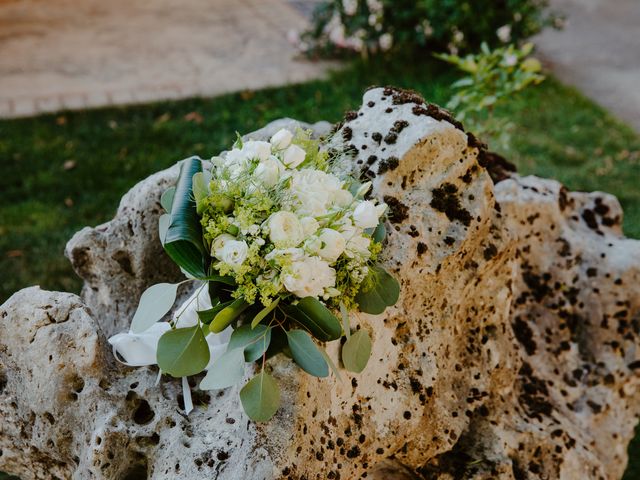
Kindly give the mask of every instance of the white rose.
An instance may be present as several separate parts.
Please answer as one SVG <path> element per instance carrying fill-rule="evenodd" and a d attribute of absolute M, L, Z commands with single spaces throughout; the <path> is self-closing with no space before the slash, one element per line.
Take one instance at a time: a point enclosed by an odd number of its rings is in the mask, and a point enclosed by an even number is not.
<path fill-rule="evenodd" d="M 353 218 L 355 226 L 364 229 L 377 227 L 379 220 L 386 208 L 386 204 L 376 205 L 371 201 L 361 201 L 356 207 L 353 212 Z"/>
<path fill-rule="evenodd" d="M 346 246 L 346 241 L 342 235 L 336 230 L 326 228 L 321 230 L 319 237 L 322 243 L 322 246 L 318 252 L 319 256 L 330 263 L 332 263 L 336 261 L 344 251 Z"/>
<path fill-rule="evenodd" d="M 285 165 L 289 168 L 293 169 L 298 167 L 305 159 L 306 155 L 306 151 L 302 148 L 297 145 L 291 145 L 287 147 L 283 154 L 283 161 Z"/>
<path fill-rule="evenodd" d="M 351 16 L 352 16 L 356 13 L 358 5 L 358 0 L 342 0 L 342 4 L 346 15 Z"/>
<path fill-rule="evenodd" d="M 305 217 L 300 220 L 303 228 L 304 234 L 307 237 L 314 234 L 319 228 L 319 223 L 312 217 Z"/>
<path fill-rule="evenodd" d="M 211 256 L 215 257 L 219 259 L 221 255 L 221 251 L 227 241 L 235 240 L 235 237 L 229 234 L 225 233 L 215 238 L 212 243 L 211 248 Z"/>
<path fill-rule="evenodd" d="M 265 160 L 271 155 L 271 145 L 269 142 L 261 141 L 251 141 L 251 140 L 244 143 L 242 148 L 242 152 L 246 158 L 250 159 Z"/>
<path fill-rule="evenodd" d="M 236 179 L 248 168 L 248 160 L 245 154 L 241 151 L 237 149 L 233 149 L 227 153 L 220 164 L 219 160 L 216 164 L 228 174 L 231 179 Z"/>
<path fill-rule="evenodd" d="M 391 34 L 389 33 L 384 33 L 384 34 L 380 36 L 379 41 L 380 47 L 382 51 L 388 51 L 392 46 L 393 42 L 393 38 Z"/>
<path fill-rule="evenodd" d="M 270 232 L 270 238 L 276 247 L 294 247 L 300 244 L 304 238 L 304 231 L 301 223 L 296 215 L 290 212 L 285 211 L 281 211 L 272 215 L 268 220 L 268 225 Z"/>
<path fill-rule="evenodd" d="M 290 145 L 293 138 L 293 133 L 288 130 L 283 128 L 277 132 L 271 137 L 270 142 L 273 147 L 278 150 L 283 150 Z"/>
<path fill-rule="evenodd" d="M 348 257 L 352 258 L 367 259 L 370 257 L 369 244 L 370 246 L 370 239 L 361 235 L 355 235 L 347 242 L 346 247 L 345 253 Z"/>
<path fill-rule="evenodd" d="M 325 215 L 333 203 L 345 200 L 345 194 L 337 192 L 346 192 L 350 199 L 350 193 L 342 188 L 342 183 L 337 177 L 318 170 L 310 169 L 304 169 L 292 172 L 290 188 L 294 201 L 292 205 L 300 215 L 318 217 Z"/>
<path fill-rule="evenodd" d="M 303 298 L 310 296 L 315 298 L 324 295 L 324 290 L 335 286 L 336 276 L 335 270 L 317 256 L 307 257 L 301 261 L 295 262 L 286 270 L 283 276 L 283 282 L 286 289 L 298 297 Z"/>
<path fill-rule="evenodd" d="M 260 162 L 254 171 L 254 175 L 261 183 L 267 187 L 272 187 L 276 185 L 285 169 L 281 162 L 275 156 L 271 155 L 265 160 L 260 161 Z"/>
<path fill-rule="evenodd" d="M 224 245 L 220 251 L 219 259 L 226 264 L 236 268 L 240 266 L 245 260 L 248 254 L 248 246 L 245 241 L 229 240 L 224 243 Z"/>
<path fill-rule="evenodd" d="M 340 207 L 347 207 L 353 200 L 353 195 L 346 189 L 341 188 L 336 190 L 332 191 L 332 195 L 331 198 L 332 202 Z"/>
<path fill-rule="evenodd" d="M 511 36 L 511 26 L 507 24 L 497 29 L 496 33 L 501 42 L 506 43 L 510 42 Z"/>

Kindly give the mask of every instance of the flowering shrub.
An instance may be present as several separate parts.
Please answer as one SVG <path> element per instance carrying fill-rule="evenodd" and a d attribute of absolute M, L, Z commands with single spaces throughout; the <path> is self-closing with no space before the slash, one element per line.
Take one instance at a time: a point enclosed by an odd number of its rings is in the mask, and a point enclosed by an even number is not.
<path fill-rule="evenodd" d="M 509 149 L 510 135 L 513 125 L 506 119 L 499 120 L 494 115 L 495 107 L 512 95 L 530 86 L 541 83 L 545 78 L 541 71 L 541 63 L 530 55 L 533 50 L 533 43 L 527 43 L 520 48 L 511 45 L 490 50 L 487 44 L 483 42 L 479 53 L 462 56 L 447 54 L 435 54 L 436 57 L 454 65 L 467 75 L 452 84 L 456 92 L 445 106 L 455 112 L 457 119 L 465 122 L 466 127 L 481 137 L 485 136 L 493 138 L 502 149 Z"/>
<path fill-rule="evenodd" d="M 308 54 L 332 56 L 357 52 L 363 55 L 389 50 L 395 47 L 417 47 L 435 51 L 447 50 L 454 54 L 462 51 L 466 51 L 483 42 L 493 45 L 526 39 L 548 24 L 556 22 L 557 18 L 543 12 L 549 0 L 475 0 L 471 1 L 449 0 L 328 0 L 321 3 L 314 13 L 311 28 L 302 34 L 299 40 L 299 47 Z"/>
<path fill-rule="evenodd" d="M 167 190 L 160 201 L 167 212 L 159 218 L 159 237 L 168 255 L 180 266 L 190 282 L 196 283 L 196 292 L 176 311 L 170 322 L 157 322 L 172 308 L 179 284 L 157 284 L 144 291 L 129 331 L 110 338 L 116 354 L 131 366 L 158 364 L 162 373 L 182 378 L 186 411 L 192 408 L 186 377 L 207 371 L 200 384 L 200 389 L 221 389 L 242 381 L 246 364 L 261 359 L 262 370 L 240 390 L 240 399 L 250 419 L 265 421 L 275 414 L 279 404 L 279 391 L 276 382 L 265 370 L 265 359 L 286 349 L 294 361 L 306 372 L 321 378 L 329 375 L 329 367 L 337 372 L 335 364 L 318 343 L 346 337 L 340 353 L 343 366 L 357 373 L 365 369 L 371 350 L 371 340 L 365 328 L 352 332 L 348 312 L 356 310 L 376 315 L 397 302 L 400 287 L 393 277 L 375 263 L 382 246 L 385 231 L 382 221 L 387 206 L 367 197 L 372 182 L 363 183 L 343 173 L 342 161 L 348 158 L 346 153 L 333 153 L 305 132 L 281 129 L 268 142 L 238 139 L 229 152 L 213 158 L 206 169 L 198 158 L 183 160 L 177 185 Z"/>

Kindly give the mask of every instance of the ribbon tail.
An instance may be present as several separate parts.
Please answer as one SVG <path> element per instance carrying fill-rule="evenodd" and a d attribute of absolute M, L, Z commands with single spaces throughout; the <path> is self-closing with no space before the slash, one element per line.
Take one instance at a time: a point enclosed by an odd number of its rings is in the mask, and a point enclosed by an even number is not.
<path fill-rule="evenodd" d="M 182 377 L 182 383 L 184 402 L 185 412 L 187 415 L 193 410 L 193 406 L 191 394 L 190 387 L 188 383 L 187 377 Z"/>

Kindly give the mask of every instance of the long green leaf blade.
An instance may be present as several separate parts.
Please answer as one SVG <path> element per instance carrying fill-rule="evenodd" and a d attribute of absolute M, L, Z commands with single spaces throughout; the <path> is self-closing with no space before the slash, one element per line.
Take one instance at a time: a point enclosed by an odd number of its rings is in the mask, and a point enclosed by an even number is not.
<path fill-rule="evenodd" d="M 279 303 L 281 297 L 279 297 L 270 304 L 270 305 L 262 309 L 254 318 L 251 323 L 251 328 L 255 328 L 270 312 L 272 312 Z"/>
<path fill-rule="evenodd" d="M 171 223 L 166 234 L 164 248 L 173 261 L 194 277 L 202 278 L 206 276 L 206 254 L 202 239 L 202 231 L 192 190 L 192 176 L 203 169 L 201 161 L 198 157 L 192 157 L 184 160 L 181 169 L 173 199 L 171 210 Z"/>
<path fill-rule="evenodd" d="M 216 333 L 220 333 L 228 326 L 246 309 L 251 305 L 241 298 L 235 300 L 229 305 L 219 312 L 211 322 L 209 326 L 211 332 Z"/>

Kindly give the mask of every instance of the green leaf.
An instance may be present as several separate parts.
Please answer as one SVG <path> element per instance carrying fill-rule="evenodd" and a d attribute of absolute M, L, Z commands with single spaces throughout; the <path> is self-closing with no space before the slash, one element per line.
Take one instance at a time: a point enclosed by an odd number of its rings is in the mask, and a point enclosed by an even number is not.
<path fill-rule="evenodd" d="M 221 283 L 232 286 L 236 287 L 236 284 L 233 278 L 234 277 L 228 276 L 210 275 L 206 275 L 206 276 L 199 278 L 199 280 L 212 282 Z"/>
<path fill-rule="evenodd" d="M 210 324 L 217 314 L 225 308 L 233 303 L 233 301 L 227 301 L 229 302 L 219 303 L 210 309 L 199 311 L 196 312 L 201 322 L 205 324 Z"/>
<path fill-rule="evenodd" d="M 378 243 L 382 243 L 384 241 L 386 234 L 386 230 L 385 226 L 383 222 L 380 222 L 375 228 L 372 234 L 372 238 L 374 242 Z"/>
<path fill-rule="evenodd" d="M 149 287 L 142 295 L 132 321 L 130 329 L 134 333 L 140 333 L 146 330 L 168 313 L 175 301 L 178 284 L 161 283 Z"/>
<path fill-rule="evenodd" d="M 342 326 L 344 334 L 348 340 L 349 336 L 350 338 L 350 322 L 349 313 L 344 303 L 340 301 L 340 310 L 342 318 Z"/>
<path fill-rule="evenodd" d="M 287 338 L 285 332 L 282 328 L 278 327 L 279 328 L 272 328 L 271 341 L 266 353 L 266 358 L 268 359 L 282 352 L 286 349 L 288 352 L 288 345 Z"/>
<path fill-rule="evenodd" d="M 158 229 L 159 237 L 162 245 L 164 245 L 167 232 L 171 222 L 171 214 L 162 214 L 159 218 L 159 222 Z"/>
<path fill-rule="evenodd" d="M 270 304 L 270 305 L 262 309 L 254 318 L 251 323 L 251 328 L 255 328 L 269 313 L 273 311 L 280 301 L 280 296 Z"/>
<path fill-rule="evenodd" d="M 171 213 L 171 222 L 166 235 L 164 246 L 165 250 L 172 260 L 187 272 L 195 277 L 202 278 L 206 276 L 206 262 L 207 256 L 202 239 L 202 231 L 192 191 L 192 178 L 194 174 L 202 170 L 201 160 L 195 156 L 183 161 L 172 204 Z"/>
<path fill-rule="evenodd" d="M 244 375 L 245 369 L 245 360 L 242 348 L 232 349 L 228 349 L 218 360 L 214 361 L 212 367 L 208 370 L 207 374 L 202 380 L 199 386 L 200 389 L 205 390 L 226 388 L 234 385 L 241 381 Z"/>
<path fill-rule="evenodd" d="M 367 364 L 371 353 L 371 341 L 369 335 L 365 330 L 361 329 L 356 332 L 352 335 L 350 337 L 342 347 L 342 360 L 346 369 L 352 372 L 359 373 L 363 371 Z"/>
<path fill-rule="evenodd" d="M 209 326 L 211 332 L 216 333 L 220 333 L 236 319 L 244 310 L 250 306 L 245 300 L 241 298 L 235 300 L 219 312 L 217 314 L 211 322 Z"/>
<path fill-rule="evenodd" d="M 343 380 L 338 368 L 328 354 L 325 349 L 321 348 L 319 348 L 319 350 L 322 355 L 334 374 L 339 381 L 342 382 Z"/>
<path fill-rule="evenodd" d="M 157 361 L 159 366 L 162 371 L 175 377 L 182 377 L 196 374 L 201 372 L 207 365 L 210 359 L 210 354 L 207 342 L 200 326 L 196 325 L 192 327 L 174 329 L 166 332 L 161 336 L 158 343 L 157 356 Z"/>
<path fill-rule="evenodd" d="M 400 287 L 396 279 L 378 265 L 369 268 L 369 274 L 363 283 L 363 289 L 359 291 L 355 298 L 361 312 L 372 314 L 378 314 L 383 313 L 386 307 L 394 305 L 398 300 L 400 291 Z"/>
<path fill-rule="evenodd" d="M 233 331 L 227 349 L 234 349 L 239 348 L 243 349 L 246 361 L 251 362 L 256 360 L 262 356 L 266 351 L 271 341 L 271 328 L 264 325 L 259 325 L 253 330 L 250 325 L 246 324 L 241 326 Z"/>
<path fill-rule="evenodd" d="M 177 187 L 173 186 L 166 189 L 161 196 L 160 202 L 162 206 L 167 213 L 171 212 L 173 201 L 176 189 Z"/>
<path fill-rule="evenodd" d="M 342 328 L 339 320 L 319 301 L 312 297 L 305 297 L 298 302 L 294 307 L 292 304 L 294 316 L 292 315 L 299 323 L 305 327 L 317 338 L 322 341 L 327 341 L 334 340 L 340 337 L 342 333 Z"/>
<path fill-rule="evenodd" d="M 327 363 L 316 345 L 308 334 L 305 331 L 298 329 L 286 331 L 288 342 L 294 361 L 306 372 L 317 377 L 326 377 L 329 373 Z"/>
<path fill-rule="evenodd" d="M 274 377 L 263 371 L 254 377 L 244 386 L 240 392 L 240 398 L 244 409 L 249 418 L 257 422 L 263 422 L 267 421 L 273 417 L 279 407 L 280 401 L 280 392 Z"/>
<path fill-rule="evenodd" d="M 199 215 L 201 215 L 204 208 L 204 200 L 210 195 L 209 187 L 212 177 L 211 172 L 205 170 L 194 174 L 192 178 L 192 185 L 193 193 L 196 205 L 196 210 Z"/>

